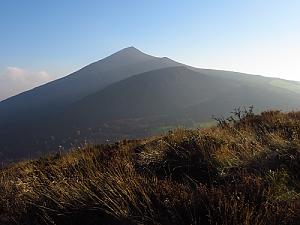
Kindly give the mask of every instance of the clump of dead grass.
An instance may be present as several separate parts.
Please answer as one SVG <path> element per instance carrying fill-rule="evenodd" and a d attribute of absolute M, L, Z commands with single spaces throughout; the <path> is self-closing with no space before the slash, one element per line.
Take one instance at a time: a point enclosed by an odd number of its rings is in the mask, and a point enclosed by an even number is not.
<path fill-rule="evenodd" d="M 300 112 L 283 113 L 276 111 L 265 112 L 256 116 L 252 111 L 238 112 L 228 120 L 219 120 L 219 125 L 212 128 L 193 130 L 177 129 L 165 135 L 137 141 L 124 141 L 109 145 L 89 146 L 79 149 L 73 149 L 69 153 L 46 156 L 38 160 L 23 162 L 8 167 L 0 171 L 0 223 L 32 225 L 43 224 L 187 224 L 253 225 L 299 224 L 300 218 Z"/>

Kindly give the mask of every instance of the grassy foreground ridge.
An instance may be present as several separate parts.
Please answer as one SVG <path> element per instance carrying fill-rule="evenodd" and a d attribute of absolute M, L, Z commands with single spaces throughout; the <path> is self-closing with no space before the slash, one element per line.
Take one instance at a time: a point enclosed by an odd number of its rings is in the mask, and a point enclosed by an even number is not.
<path fill-rule="evenodd" d="M 21 162 L 0 170 L 0 224 L 42 225 L 47 224 L 69 225 L 114 224 L 175 224 L 244 225 L 300 224 L 300 112 L 283 113 L 278 111 L 269 111 L 255 116 L 251 111 L 243 112 L 237 111 L 233 117 L 227 120 L 220 120 L 216 127 L 194 130 L 177 129 L 165 135 L 141 140 L 126 140 L 110 145 L 89 146 L 72 150 L 68 153 L 52 155 L 36 160 Z"/>

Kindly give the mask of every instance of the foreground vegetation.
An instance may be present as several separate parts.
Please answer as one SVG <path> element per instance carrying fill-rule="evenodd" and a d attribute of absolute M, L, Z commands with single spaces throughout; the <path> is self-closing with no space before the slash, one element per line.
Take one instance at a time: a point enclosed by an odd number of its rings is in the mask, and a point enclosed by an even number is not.
<path fill-rule="evenodd" d="M 219 126 L 196 130 L 177 129 L 165 135 L 144 140 L 130 141 L 126 140 L 110 145 L 88 146 L 76 149 L 66 154 L 58 154 L 42 158 L 38 160 L 18 163 L 2 170 L 0 177 L 0 224 L 63 224 L 170 224 L 253 225 L 300 224 L 300 112 L 282 113 L 277 111 L 265 112 L 260 115 L 254 115 L 251 111 L 245 112 L 237 111 L 234 116 L 227 120 L 219 119 Z"/>

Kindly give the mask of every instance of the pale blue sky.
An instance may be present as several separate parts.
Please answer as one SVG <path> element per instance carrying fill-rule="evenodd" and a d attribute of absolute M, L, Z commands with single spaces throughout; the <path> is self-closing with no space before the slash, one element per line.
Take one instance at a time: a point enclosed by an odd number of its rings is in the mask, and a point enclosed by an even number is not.
<path fill-rule="evenodd" d="M 0 27 L 1 31 L 0 48 L 0 99 L 48 81 L 68 74 L 87 64 L 100 59 L 127 46 L 134 46 L 147 53 L 157 56 L 167 56 L 175 60 L 198 67 L 232 70 L 269 76 L 275 76 L 289 79 L 300 80 L 300 0 L 294 0 L 202 0 L 192 0 L 188 1 L 176 0 L 124 0 L 99 1 L 91 0 L 53 0 L 49 1 L 31 0 L 22 1 L 18 0 L 0 0 Z"/>

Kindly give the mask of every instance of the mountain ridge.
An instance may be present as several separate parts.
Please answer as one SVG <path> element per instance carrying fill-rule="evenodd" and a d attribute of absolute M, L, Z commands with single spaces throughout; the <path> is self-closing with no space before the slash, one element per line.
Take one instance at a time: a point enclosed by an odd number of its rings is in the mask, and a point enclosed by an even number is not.
<path fill-rule="evenodd" d="M 255 105 L 258 111 L 276 108 L 284 110 L 295 110 L 300 109 L 298 84 L 290 81 L 278 82 L 279 79 L 251 75 L 235 72 L 207 69 L 201 69 L 182 64 L 165 57 L 155 57 L 144 53 L 132 46 L 119 51 L 103 59 L 90 64 L 67 76 L 13 97 L 0 103 L 0 151 L 5 159 L 7 154 L 16 157 L 42 151 L 46 152 L 57 149 L 58 146 L 75 146 L 92 139 L 93 143 L 102 142 L 108 139 L 116 140 L 126 137 L 141 137 L 149 135 L 149 130 L 160 130 L 160 127 L 166 127 L 182 125 L 193 126 L 193 123 L 210 122 L 213 114 L 225 115 L 237 107 Z M 14 141 L 16 137 L 18 141 Z"/>

